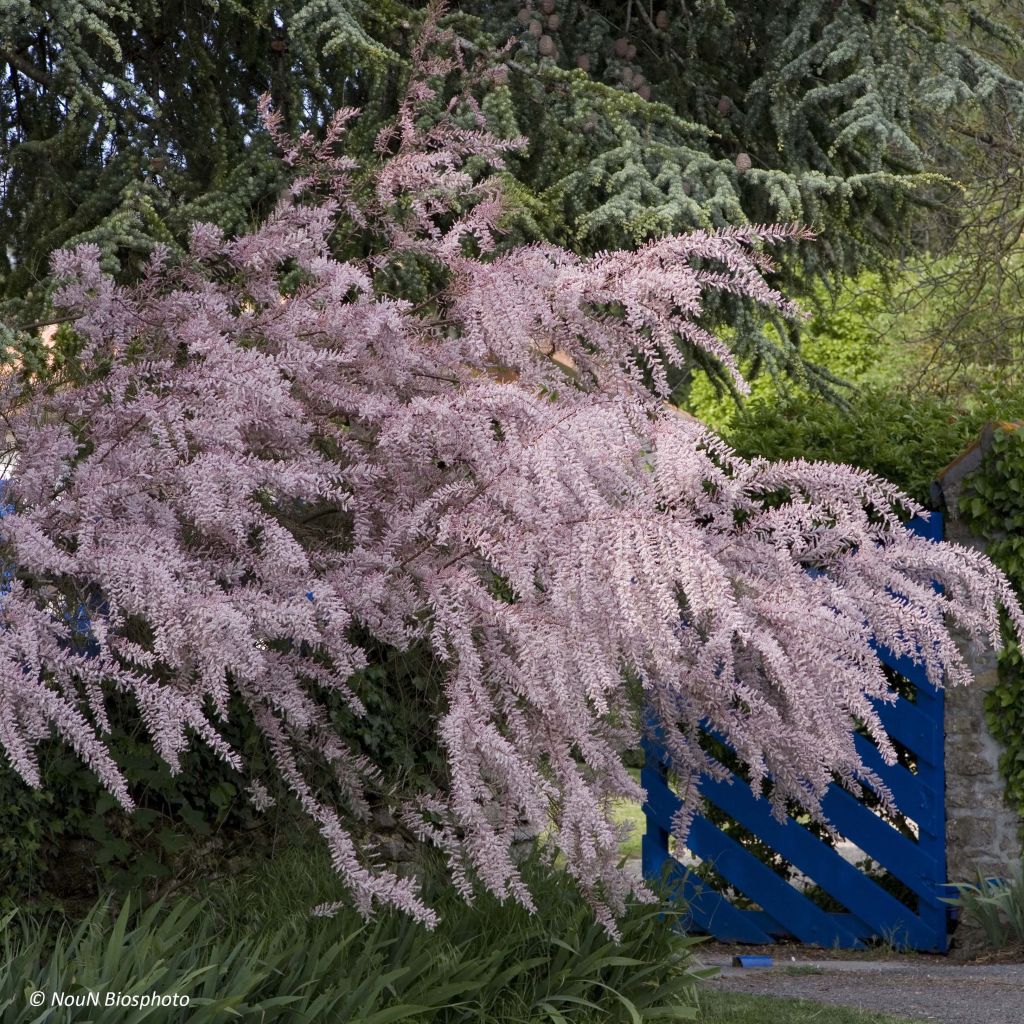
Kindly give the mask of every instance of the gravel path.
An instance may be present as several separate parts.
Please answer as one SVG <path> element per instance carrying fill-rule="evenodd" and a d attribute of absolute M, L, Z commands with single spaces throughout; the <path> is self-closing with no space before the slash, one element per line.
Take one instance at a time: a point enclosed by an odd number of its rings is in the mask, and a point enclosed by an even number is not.
<path fill-rule="evenodd" d="M 782 959 L 770 969 L 743 969 L 730 967 L 728 959 L 704 956 L 704 962 L 722 968 L 722 974 L 709 984 L 734 992 L 805 999 L 948 1024 L 1024 1024 L 1024 964 L 961 965 L 945 962 Z"/>

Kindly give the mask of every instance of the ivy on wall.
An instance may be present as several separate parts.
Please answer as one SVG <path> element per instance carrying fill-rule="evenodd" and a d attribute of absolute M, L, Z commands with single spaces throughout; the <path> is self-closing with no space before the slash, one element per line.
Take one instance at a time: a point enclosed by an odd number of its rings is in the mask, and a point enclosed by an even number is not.
<path fill-rule="evenodd" d="M 1016 424 L 1004 424 L 994 432 L 991 447 L 978 471 L 969 478 L 968 485 L 959 502 L 959 509 L 966 525 L 985 542 L 989 556 L 1006 574 L 1019 596 L 1024 592 L 1024 431 Z M 999 763 L 1006 782 L 1006 796 L 1024 819 L 1024 654 L 1008 629 L 1003 628 L 1004 647 L 999 658 L 999 681 L 986 698 L 986 716 L 989 729 L 1004 749 Z"/>

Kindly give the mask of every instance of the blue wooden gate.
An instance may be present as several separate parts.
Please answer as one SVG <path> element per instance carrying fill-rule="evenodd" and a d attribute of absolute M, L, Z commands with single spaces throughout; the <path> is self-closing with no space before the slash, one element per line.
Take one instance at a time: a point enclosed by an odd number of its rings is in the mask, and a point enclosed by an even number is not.
<path fill-rule="evenodd" d="M 734 777 L 724 783 L 704 777 L 700 789 L 704 799 L 770 847 L 831 900 L 813 900 L 701 814 L 695 818 L 687 840 L 688 850 L 753 905 L 743 910 L 679 863 L 670 851 L 670 823 L 680 801 L 669 785 L 662 752 L 649 740 L 641 780 L 648 796 L 642 852 L 643 874 L 652 880 L 666 878 L 687 904 L 686 930 L 707 933 L 722 941 L 766 944 L 783 937 L 826 947 L 860 948 L 869 939 L 885 940 L 905 948 L 946 951 L 948 906 L 941 901 L 945 883 L 944 737 L 943 694 L 928 683 L 922 668 L 879 649 L 880 660 L 910 684 L 894 704 L 879 704 L 879 715 L 888 734 L 904 752 L 901 765 L 885 766 L 876 747 L 866 737 L 856 736 L 859 754 L 888 786 L 903 817 L 917 827 L 901 831 L 847 791 L 833 783 L 822 805 L 826 816 L 840 834 L 887 871 L 889 884 L 883 886 L 790 816 L 782 824 L 772 817 L 767 799 L 755 797 L 746 782 Z M 930 521 L 912 520 L 911 530 L 937 540 L 942 538 L 942 517 L 932 512 Z"/>

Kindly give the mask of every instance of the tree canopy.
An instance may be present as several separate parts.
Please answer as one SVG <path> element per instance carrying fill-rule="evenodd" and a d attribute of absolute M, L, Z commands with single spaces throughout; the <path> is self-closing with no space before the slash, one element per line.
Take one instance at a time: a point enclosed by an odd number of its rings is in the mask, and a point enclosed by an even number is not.
<path fill-rule="evenodd" d="M 670 233 L 752 223 L 801 222 L 817 232 L 817 242 L 797 247 L 781 263 L 778 282 L 790 295 L 805 292 L 810 277 L 848 274 L 938 242 L 956 219 L 954 178 L 982 150 L 999 145 L 999 125 L 1020 116 L 1024 87 L 1016 70 L 1016 26 L 987 17 L 983 9 L 929 0 L 789 0 L 778 4 L 717 0 L 672 3 L 467 0 L 451 4 L 447 20 L 467 50 L 501 70 L 476 85 L 489 129 L 506 138 L 525 134 L 530 144 L 508 161 L 503 245 L 543 238 L 583 254 L 635 244 Z M 288 130 L 323 132 L 337 108 L 356 102 L 364 113 L 348 144 L 361 158 L 369 155 L 377 130 L 395 114 L 424 6 L 343 0 L 190 4 L 141 0 L 8 4 L 0 14 L 0 162 L 4 167 L 0 289 L 8 299 L 8 328 L 44 315 L 49 254 L 61 245 L 96 242 L 105 268 L 125 279 L 136 275 L 156 241 L 183 248 L 192 220 L 212 221 L 230 233 L 243 231 L 268 212 L 283 178 L 258 123 L 257 99 L 268 91 Z M 751 303 L 715 299 L 707 315 L 733 326 L 740 355 L 799 373 L 795 327 L 765 333 Z M 721 365 L 692 347 L 689 356 L 726 381 Z"/>

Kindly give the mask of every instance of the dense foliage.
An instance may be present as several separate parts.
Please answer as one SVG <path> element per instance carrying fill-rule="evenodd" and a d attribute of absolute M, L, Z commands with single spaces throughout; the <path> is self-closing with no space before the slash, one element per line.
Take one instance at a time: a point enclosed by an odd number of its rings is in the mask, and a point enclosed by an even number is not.
<path fill-rule="evenodd" d="M 951 180 L 971 180 L 976 169 L 1016 150 L 1012 129 L 1023 107 L 1013 12 L 923 0 L 792 0 L 771 4 L 734 0 L 644 4 L 617 0 L 463 0 L 451 4 L 450 22 L 469 51 L 485 55 L 500 72 L 476 88 L 490 130 L 506 138 L 526 133 L 530 145 L 508 161 L 507 240 L 546 239 L 581 253 L 630 246 L 668 233 L 741 224 L 800 221 L 815 229 L 821 242 L 798 247 L 782 266 L 784 290 L 793 295 L 815 276 L 830 278 L 950 244 L 963 210 Z M 0 210 L 0 292 L 9 299 L 6 343 L 25 348 L 31 337 L 13 329 L 46 316 L 48 257 L 55 248 L 91 241 L 99 246 L 104 269 L 136 277 L 155 242 L 183 249 L 193 220 L 211 221 L 230 233 L 244 230 L 270 210 L 283 176 L 259 129 L 257 97 L 269 91 L 288 131 L 323 131 L 338 108 L 357 102 L 365 112 L 350 145 L 363 158 L 382 124 L 394 116 L 425 4 L 392 0 L 284 0 L 249 4 L 55 0 L 38 4 L 7 4 L 0 12 Z M 795 325 L 765 333 L 755 306 L 728 297 L 711 300 L 711 313 L 735 326 L 737 351 L 785 372 L 799 373 Z M 695 361 L 714 373 L 720 367 L 697 346 L 675 383 L 686 384 Z"/>
<path fill-rule="evenodd" d="M 16 473 L 2 527 L 3 557 L 14 573 L 1 605 L 6 632 L 0 677 L 0 734 L 8 760 L 29 784 L 41 783 L 35 746 L 56 728 L 126 810 L 137 800 L 107 743 L 109 694 L 130 696 L 158 754 L 175 770 L 196 740 L 245 776 L 257 807 L 270 799 L 257 764 L 229 744 L 223 725 L 238 700 L 266 743 L 268 767 L 317 825 L 358 909 L 393 904 L 430 923 L 437 919 L 413 880 L 384 869 L 350 824 L 366 817 L 379 772 L 339 731 L 317 693 L 334 693 L 354 721 L 365 713 L 355 674 L 367 664 L 366 637 L 402 650 L 423 644 L 443 671 L 443 694 L 423 705 L 446 754 L 441 788 L 411 784 L 396 809 L 419 839 L 443 849 L 457 889 L 469 897 L 476 881 L 496 896 L 536 906 L 511 851 L 521 822 L 543 831 L 607 926 L 643 888 L 620 870 L 609 800 L 640 795 L 620 756 L 637 743 L 642 702 L 681 775 L 720 770 L 698 742 L 699 722 L 710 722 L 750 768 L 755 788 L 771 775 L 773 802 L 796 799 L 813 812 L 832 777 L 886 791 L 861 765 L 850 733 L 856 720 L 895 758 L 871 700 L 892 698 L 871 641 L 922 659 L 931 677 L 957 685 L 970 676 L 949 629 L 997 644 L 1000 603 L 1019 627 L 1024 621 L 1004 578 L 974 551 L 930 543 L 898 529 L 898 508 L 914 505 L 881 479 L 842 466 L 740 459 L 704 428 L 662 404 L 680 336 L 736 373 L 733 354 L 699 324 L 704 292 L 722 289 L 792 314 L 762 275 L 772 268 L 761 250 L 795 232 L 768 228 L 694 233 L 585 259 L 553 246 L 520 246 L 490 259 L 502 203 L 494 176 L 510 146 L 488 133 L 470 98 L 438 120 L 434 88 L 456 65 L 417 54 L 418 75 L 360 188 L 335 145 L 353 112 L 340 111 L 325 141 L 277 137 L 300 176 L 262 226 L 230 240 L 212 225 L 197 225 L 180 261 L 158 249 L 138 286 L 120 286 L 102 272 L 96 245 L 57 255 L 58 295 L 82 348 L 59 382 L 14 374 L 2 393 Z M 394 297 L 392 269 L 411 261 L 434 288 L 418 303 Z M 370 257 L 340 261 L 329 250 L 332 233 L 359 239 Z M 333 770 L 333 790 L 316 783 L 324 765 Z"/>
<path fill-rule="evenodd" d="M 987 552 L 1006 574 L 1018 593 L 1024 592 L 1024 437 L 1019 429 L 1009 426 L 995 431 L 991 449 L 979 472 L 969 478 L 968 487 L 958 504 L 962 515 L 974 533 L 985 541 Z M 1019 810 L 1024 821 L 1024 659 L 1019 640 L 1006 628 L 1006 645 L 999 655 L 999 683 L 986 696 L 986 717 L 990 732 L 1001 744 L 1000 766 L 1007 783 L 1007 797 Z"/>
<path fill-rule="evenodd" d="M 1014 878 L 981 878 L 976 882 L 963 882 L 954 884 L 955 895 L 947 901 L 958 907 L 970 923 L 980 928 L 986 945 L 993 950 L 1019 949 L 1024 948 L 1024 864 Z"/>
<path fill-rule="evenodd" d="M 225 764 L 205 746 L 195 745 L 183 754 L 181 771 L 173 774 L 152 745 L 133 701 L 115 696 L 106 701 L 110 728 L 105 740 L 129 783 L 136 805 L 128 814 L 68 747 L 58 739 L 48 739 L 37 747 L 41 788 L 30 789 L 14 771 L 0 771 L 0 912 L 12 907 L 75 912 L 93 903 L 99 893 L 137 891 L 151 896 L 243 858 L 258 858 L 280 847 L 281 837 L 296 833 L 297 814 L 283 801 L 270 811 L 258 812 L 246 796 L 246 777 Z M 257 771 L 269 758 L 255 730 L 248 729 L 238 706 L 232 720 L 224 726 L 227 739 Z"/>
<path fill-rule="evenodd" d="M 620 942 L 610 941 L 567 876 L 527 864 L 527 875 L 538 894 L 539 912 L 531 917 L 520 907 L 487 896 L 468 908 L 432 876 L 430 885 L 443 910 L 443 924 L 428 938 L 422 925 L 393 912 L 366 926 L 351 909 L 327 921 L 310 921 L 301 911 L 330 884 L 330 864 L 315 851 L 295 848 L 270 869 L 219 882 L 205 898 L 181 897 L 140 909 L 132 899 L 116 915 L 102 902 L 75 925 L 34 918 L 24 913 L 0 916 L 0 1001 L 6 1024 L 27 1024 L 40 1018 L 26 998 L 33 989 L 83 998 L 89 993 L 123 993 L 130 998 L 174 993 L 189 1000 L 188 1008 L 125 1006 L 67 1012 L 69 1020 L 89 1017 L 111 1024 L 144 1020 L 170 1024 L 239 1020 L 245 1022 L 358 1021 L 362 1024 L 461 1024 L 526 1022 L 631 1024 L 695 1018 L 700 968 L 691 957 L 693 941 L 670 926 L 680 912 L 671 906 L 631 904 L 622 920 Z"/>
<path fill-rule="evenodd" d="M 864 387 L 850 397 L 846 408 L 832 406 L 806 394 L 752 403 L 736 415 L 725 433 L 730 443 L 745 457 L 761 456 L 773 459 L 807 458 L 854 465 L 890 480 L 927 507 L 933 501 L 932 486 L 941 470 L 971 444 L 988 421 L 1024 417 L 1024 397 L 997 390 L 976 394 L 970 404 L 940 395 L 916 394 L 901 386 Z"/>

